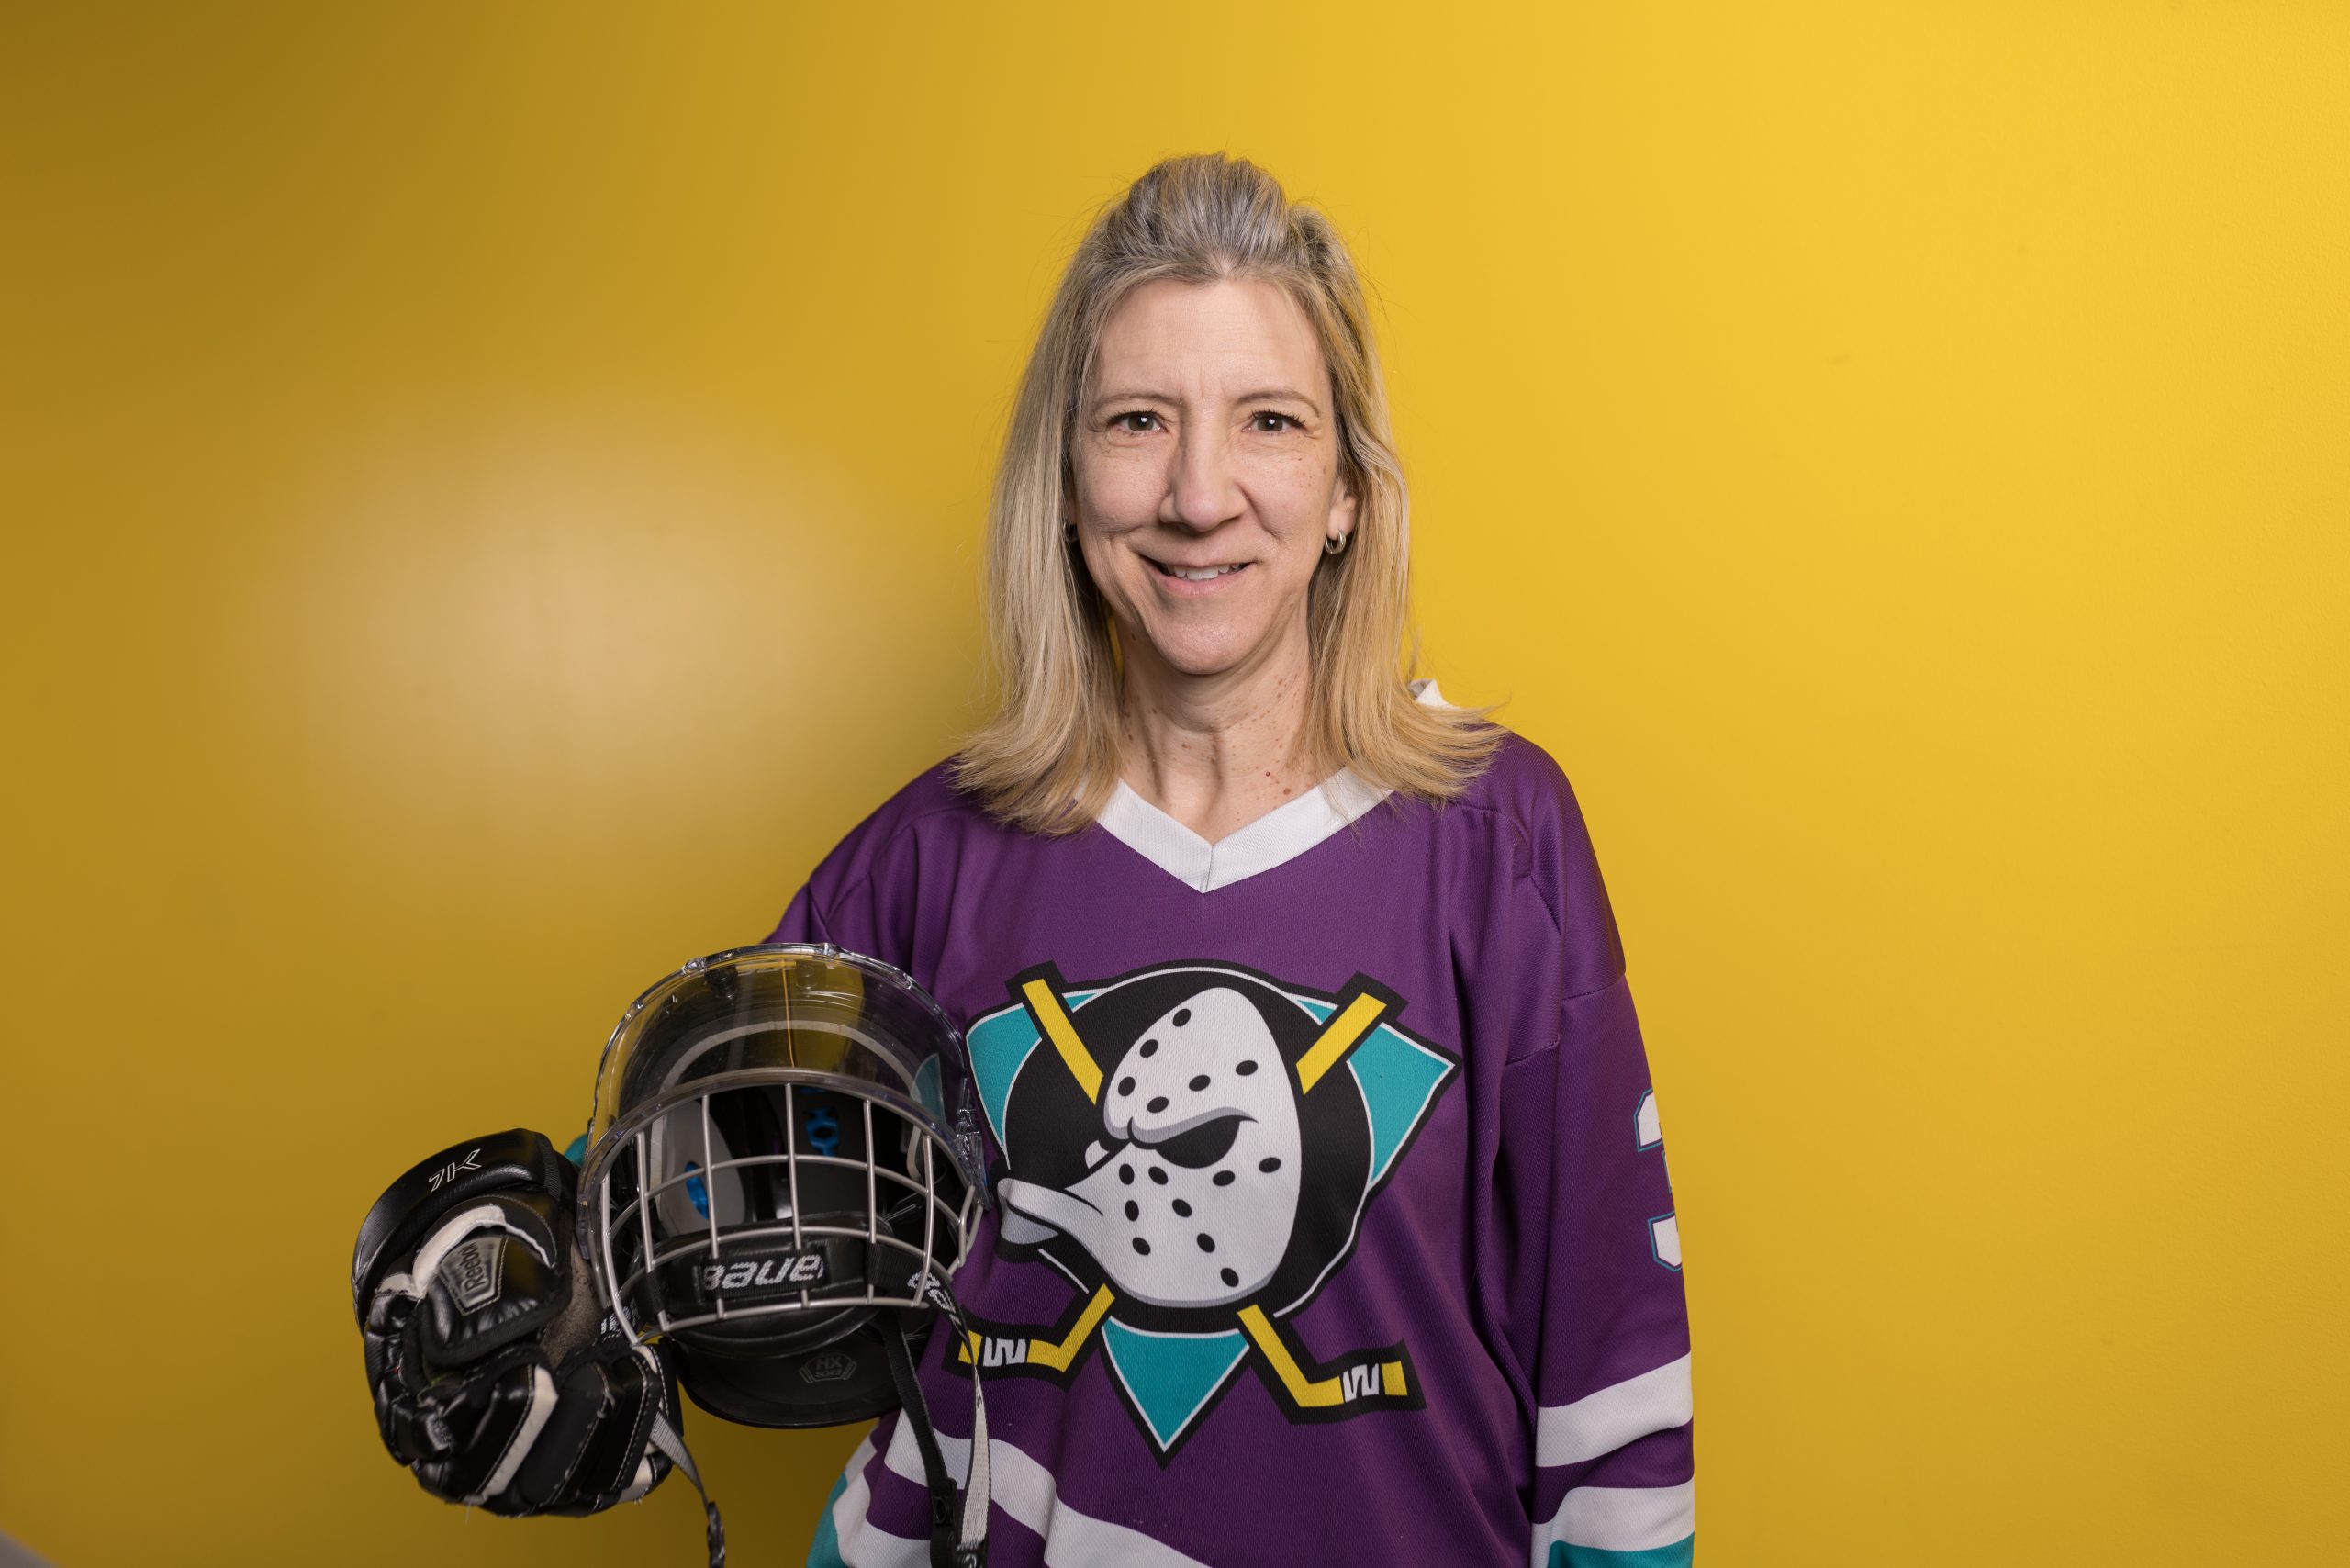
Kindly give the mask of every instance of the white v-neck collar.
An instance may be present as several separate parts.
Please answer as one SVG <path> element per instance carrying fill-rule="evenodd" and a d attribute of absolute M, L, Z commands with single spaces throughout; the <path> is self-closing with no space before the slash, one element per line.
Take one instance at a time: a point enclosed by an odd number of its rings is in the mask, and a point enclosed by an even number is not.
<path fill-rule="evenodd" d="M 1142 797 L 1122 779 L 1097 822 L 1103 830 L 1145 858 L 1201 893 L 1208 893 L 1278 866 L 1309 850 L 1377 805 L 1390 791 L 1372 787 L 1347 767 L 1304 794 L 1269 812 L 1213 843 Z M 1443 704 L 1433 679 L 1413 681 L 1414 697 L 1424 704 Z"/>

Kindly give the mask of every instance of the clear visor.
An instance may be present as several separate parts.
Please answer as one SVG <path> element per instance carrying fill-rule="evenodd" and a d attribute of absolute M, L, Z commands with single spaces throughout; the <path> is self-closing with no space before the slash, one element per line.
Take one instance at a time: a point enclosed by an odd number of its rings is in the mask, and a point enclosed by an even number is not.
<path fill-rule="evenodd" d="M 909 1096 L 948 1132 L 947 1077 L 961 1070 L 961 1037 L 941 1009 L 911 978 L 881 963 L 830 946 L 775 945 L 741 949 L 690 962 L 637 998 L 607 1044 L 599 1070 L 588 1135 L 590 1146 L 600 1143 L 623 1114 L 702 1079 L 746 1070 L 794 1070 L 861 1079 Z"/>

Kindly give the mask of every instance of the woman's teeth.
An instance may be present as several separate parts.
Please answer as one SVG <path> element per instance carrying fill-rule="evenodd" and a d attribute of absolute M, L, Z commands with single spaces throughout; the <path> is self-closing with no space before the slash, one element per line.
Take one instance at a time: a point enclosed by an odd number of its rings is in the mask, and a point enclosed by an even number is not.
<path fill-rule="evenodd" d="M 1242 563 L 1195 570 L 1174 567 L 1162 563 L 1154 563 L 1162 573 L 1191 581 L 1206 581 L 1244 568 L 1247 563 Z"/>

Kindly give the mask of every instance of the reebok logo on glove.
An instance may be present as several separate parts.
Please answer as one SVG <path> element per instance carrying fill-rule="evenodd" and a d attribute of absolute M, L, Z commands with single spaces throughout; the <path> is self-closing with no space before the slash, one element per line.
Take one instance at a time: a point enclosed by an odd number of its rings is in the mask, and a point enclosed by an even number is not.
<path fill-rule="evenodd" d="M 500 1235 L 478 1235 L 453 1247 L 440 1265 L 439 1275 L 461 1311 L 475 1312 L 497 1300 L 501 1291 L 503 1253 L 507 1238 Z"/>

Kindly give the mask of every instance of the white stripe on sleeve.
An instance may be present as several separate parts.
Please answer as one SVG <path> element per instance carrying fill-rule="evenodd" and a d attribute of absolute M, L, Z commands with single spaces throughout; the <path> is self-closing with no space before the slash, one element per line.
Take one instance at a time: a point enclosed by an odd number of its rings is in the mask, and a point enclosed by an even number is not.
<path fill-rule="evenodd" d="M 1595 1459 L 1649 1433 L 1674 1429 L 1690 1422 L 1693 1410 L 1689 1357 L 1685 1354 L 1675 1361 L 1566 1404 L 1539 1409 L 1536 1433 L 1536 1462 L 1539 1467 L 1558 1467 Z"/>

